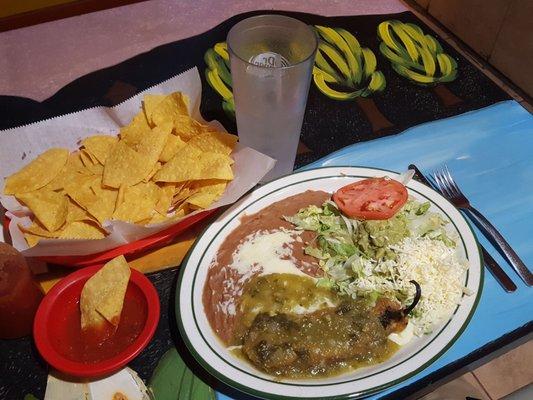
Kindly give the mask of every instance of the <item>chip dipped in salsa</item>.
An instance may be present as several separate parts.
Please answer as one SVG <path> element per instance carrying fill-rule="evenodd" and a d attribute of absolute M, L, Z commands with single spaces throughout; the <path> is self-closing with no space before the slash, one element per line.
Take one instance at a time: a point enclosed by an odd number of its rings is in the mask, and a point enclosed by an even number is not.
<path fill-rule="evenodd" d="M 68 309 L 62 318 L 63 333 L 52 338 L 53 345 L 60 354 L 73 361 L 87 363 L 96 363 L 111 358 L 120 353 L 133 343 L 141 333 L 147 320 L 147 306 L 145 298 L 137 287 L 129 284 L 131 269 L 123 256 L 119 256 L 108 262 L 84 283 L 79 301 L 73 301 L 65 305 Z"/>
<path fill-rule="evenodd" d="M 65 312 L 65 321 L 62 334 L 51 338 L 52 344 L 58 353 L 72 361 L 93 364 L 113 357 L 122 352 L 138 338 L 144 327 L 147 319 L 147 306 L 146 302 L 137 286 L 129 285 L 126 291 L 120 322 L 116 328 L 107 321 L 102 325 L 93 328 L 81 329 L 81 318 L 78 302 L 65 306 L 73 308 L 69 312 Z"/>

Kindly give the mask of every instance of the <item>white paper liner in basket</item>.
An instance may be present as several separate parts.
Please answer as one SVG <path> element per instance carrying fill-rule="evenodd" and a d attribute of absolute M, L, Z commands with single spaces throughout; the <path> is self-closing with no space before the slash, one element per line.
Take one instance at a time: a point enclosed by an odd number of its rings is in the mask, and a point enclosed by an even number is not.
<path fill-rule="evenodd" d="M 162 94 L 180 91 L 190 98 L 189 111 L 194 118 L 222 130 L 222 125 L 217 121 L 205 122 L 199 112 L 202 86 L 198 71 L 196 67 L 149 88 L 112 108 L 96 107 L 11 129 L 0 131 L 0 177 L 6 177 L 17 171 L 41 153 L 52 147 L 61 147 L 76 150 L 83 138 L 97 133 L 101 134 L 118 135 L 120 127 L 128 124 L 135 114 L 141 110 L 142 96 L 147 93 Z M 27 256 L 80 256 L 102 252 L 150 236 L 184 220 L 198 212 L 189 215 L 180 220 L 146 226 L 142 226 L 120 221 L 106 221 L 103 226 L 110 234 L 103 239 L 91 240 L 42 239 L 36 246 L 29 248 L 17 224 L 25 226 L 31 223 L 29 210 L 19 204 L 13 196 L 0 196 L 0 201 L 7 211 L 5 215 L 12 219 L 9 228 L 14 247 Z M 237 145 L 232 155 L 235 161 L 233 168 L 235 178 L 228 185 L 222 197 L 207 209 L 212 209 L 233 203 L 257 184 L 264 175 L 274 166 L 275 160 L 250 148 Z M 3 193 L 4 180 L 0 184 Z"/>

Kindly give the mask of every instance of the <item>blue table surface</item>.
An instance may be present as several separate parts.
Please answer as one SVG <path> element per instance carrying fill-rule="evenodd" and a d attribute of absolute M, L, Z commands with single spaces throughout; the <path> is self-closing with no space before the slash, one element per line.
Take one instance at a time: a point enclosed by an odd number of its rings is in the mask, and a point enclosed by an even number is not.
<path fill-rule="evenodd" d="M 446 163 L 460 187 L 474 206 L 493 223 L 529 267 L 533 266 L 533 247 L 531 238 L 533 231 L 533 116 L 514 101 L 505 101 L 486 108 L 446 119 L 423 124 L 409 129 L 400 134 L 353 145 L 331 154 L 303 168 L 308 169 L 321 166 L 361 166 L 376 167 L 399 171 L 405 170 L 410 163 L 415 163 L 425 174 Z M 438 360 L 417 375 L 369 398 L 379 399 L 415 382 L 523 326 L 532 320 L 533 289 L 526 286 L 507 263 L 480 232 L 476 231 L 479 240 L 519 287 L 514 293 L 506 293 L 490 273 L 486 273 L 481 300 L 473 317 L 464 333 Z M 218 400 L 230 400 L 227 396 L 217 393 Z"/>

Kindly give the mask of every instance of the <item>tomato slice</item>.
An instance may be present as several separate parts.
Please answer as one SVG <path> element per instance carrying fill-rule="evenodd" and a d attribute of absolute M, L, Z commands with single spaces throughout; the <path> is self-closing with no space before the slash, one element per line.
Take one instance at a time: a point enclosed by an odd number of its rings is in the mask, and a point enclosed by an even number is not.
<path fill-rule="evenodd" d="M 398 181 L 388 178 L 369 178 L 345 186 L 336 191 L 333 195 L 333 200 L 344 214 L 352 218 L 368 220 L 381 220 L 388 219 L 395 215 L 398 210 L 406 203 L 408 196 L 406 187 Z"/>

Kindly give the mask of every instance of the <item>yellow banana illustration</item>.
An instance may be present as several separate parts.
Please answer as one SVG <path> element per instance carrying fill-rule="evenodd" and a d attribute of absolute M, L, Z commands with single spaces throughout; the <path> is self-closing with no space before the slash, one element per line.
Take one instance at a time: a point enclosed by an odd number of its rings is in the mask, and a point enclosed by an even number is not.
<path fill-rule="evenodd" d="M 323 38 L 333 46 L 336 46 L 342 53 L 346 61 L 350 76 L 349 75 L 349 80 L 353 83 L 359 83 L 360 77 L 356 73 L 360 68 L 360 64 L 353 52 L 351 50 L 348 44 L 338 32 L 332 28 L 320 26 L 316 26 L 316 28 L 320 33 Z"/>
<path fill-rule="evenodd" d="M 436 65 L 435 60 L 432 53 L 428 49 L 424 47 L 420 47 L 419 52 L 426 75 L 430 77 L 433 77 L 436 71 Z"/>
<path fill-rule="evenodd" d="M 345 29 L 320 26 L 315 26 L 319 42 L 318 50 L 315 59 L 315 64 L 313 68 L 313 81 L 318 90 L 331 99 L 342 101 L 355 101 L 361 111 L 367 118 L 374 132 L 384 132 L 393 126 L 381 113 L 370 96 L 375 93 L 383 91 L 386 85 L 385 75 L 377 69 L 377 60 L 375 55 L 370 49 L 362 47 L 357 39 Z"/>
<path fill-rule="evenodd" d="M 356 38 L 352 34 L 346 30 L 341 28 L 334 28 L 337 33 L 344 39 L 356 60 L 355 70 L 353 72 L 353 80 L 356 85 L 360 84 L 362 79 L 363 71 L 361 67 L 363 64 L 363 59 L 362 48 L 360 44 Z"/>
<path fill-rule="evenodd" d="M 351 72 L 350 68 L 345 60 L 339 52 L 332 46 L 324 42 L 319 43 L 318 51 L 323 53 L 329 57 L 334 64 L 337 69 L 341 72 L 344 77 L 344 81 L 348 84 L 352 83 L 351 82 Z"/>
<path fill-rule="evenodd" d="M 439 53 L 441 54 L 437 54 L 437 59 L 439 67 L 445 76 L 441 78 L 441 82 L 447 82 L 452 81 L 455 77 L 455 72 L 457 68 L 457 63 L 453 58 L 448 55 L 444 53 Z"/>
<path fill-rule="evenodd" d="M 372 92 L 378 91 L 381 88 L 385 86 L 385 78 L 382 72 L 380 71 L 376 71 L 372 73 L 370 83 L 369 81 L 368 89 Z"/>
<path fill-rule="evenodd" d="M 376 69 L 377 65 L 377 60 L 374 54 L 370 49 L 366 48 L 361 48 L 362 52 L 364 61 L 364 74 L 365 78 L 369 77 L 373 74 Z"/>
<path fill-rule="evenodd" d="M 322 70 L 316 66 L 313 66 L 313 75 L 316 74 L 320 74 L 325 82 L 333 83 L 337 82 L 337 78 L 336 78 L 333 76 Z"/>
<path fill-rule="evenodd" d="M 335 90 L 331 88 L 327 85 L 325 76 L 321 73 L 314 73 L 314 82 L 318 89 L 329 97 L 336 100 L 350 100 L 355 98 L 362 94 L 362 90 L 351 92 L 343 92 Z"/>
<path fill-rule="evenodd" d="M 232 84 L 229 60 L 229 54 L 227 50 L 227 46 L 225 42 L 218 42 L 213 48 L 209 48 L 204 55 L 204 60 L 207 66 L 205 72 L 205 76 L 208 83 L 222 98 L 222 107 L 228 117 L 235 120 L 235 107 L 232 90 Z"/>
<path fill-rule="evenodd" d="M 226 65 L 229 69 L 229 61 L 230 63 L 229 54 L 227 48 L 227 44 L 224 42 L 219 42 L 218 44 L 217 42 L 213 48 L 216 53 L 223 59 L 226 64 Z"/>
<path fill-rule="evenodd" d="M 315 26 L 319 40 L 319 45 L 313 70 L 313 79 L 316 86 L 324 95 L 336 100 L 352 100 L 358 97 L 369 97 L 372 93 L 382 91 L 385 87 L 386 83 L 383 73 L 376 71 L 377 61 L 373 52 L 367 48 L 362 48 L 356 38 L 349 32 L 341 28 L 333 28 L 321 26 Z"/>
<path fill-rule="evenodd" d="M 443 51 L 441 46 L 439 42 L 432 36 L 428 34 L 424 36 L 427 47 L 432 51 L 433 54 L 441 54 Z"/>
<path fill-rule="evenodd" d="M 223 99 L 227 101 L 232 99 L 233 95 L 230 89 L 226 86 L 217 73 L 216 70 L 206 70 L 206 78 L 208 82 L 223 98 Z"/>
<path fill-rule="evenodd" d="M 321 71 L 326 72 L 329 76 L 333 77 L 336 82 L 340 82 L 345 80 L 344 79 L 340 77 L 340 75 L 336 72 L 334 68 L 330 66 L 328 62 L 324 57 L 320 51 L 317 51 L 315 58 L 315 67 L 319 68 Z"/>
<path fill-rule="evenodd" d="M 398 74 L 421 85 L 433 85 L 453 81 L 457 74 L 457 64 L 455 60 L 444 52 L 439 42 L 432 36 L 424 33 L 420 27 L 411 23 L 406 23 L 396 20 L 387 20 L 378 26 L 378 35 L 381 40 L 380 47 L 380 52 L 390 61 L 393 68 Z"/>

